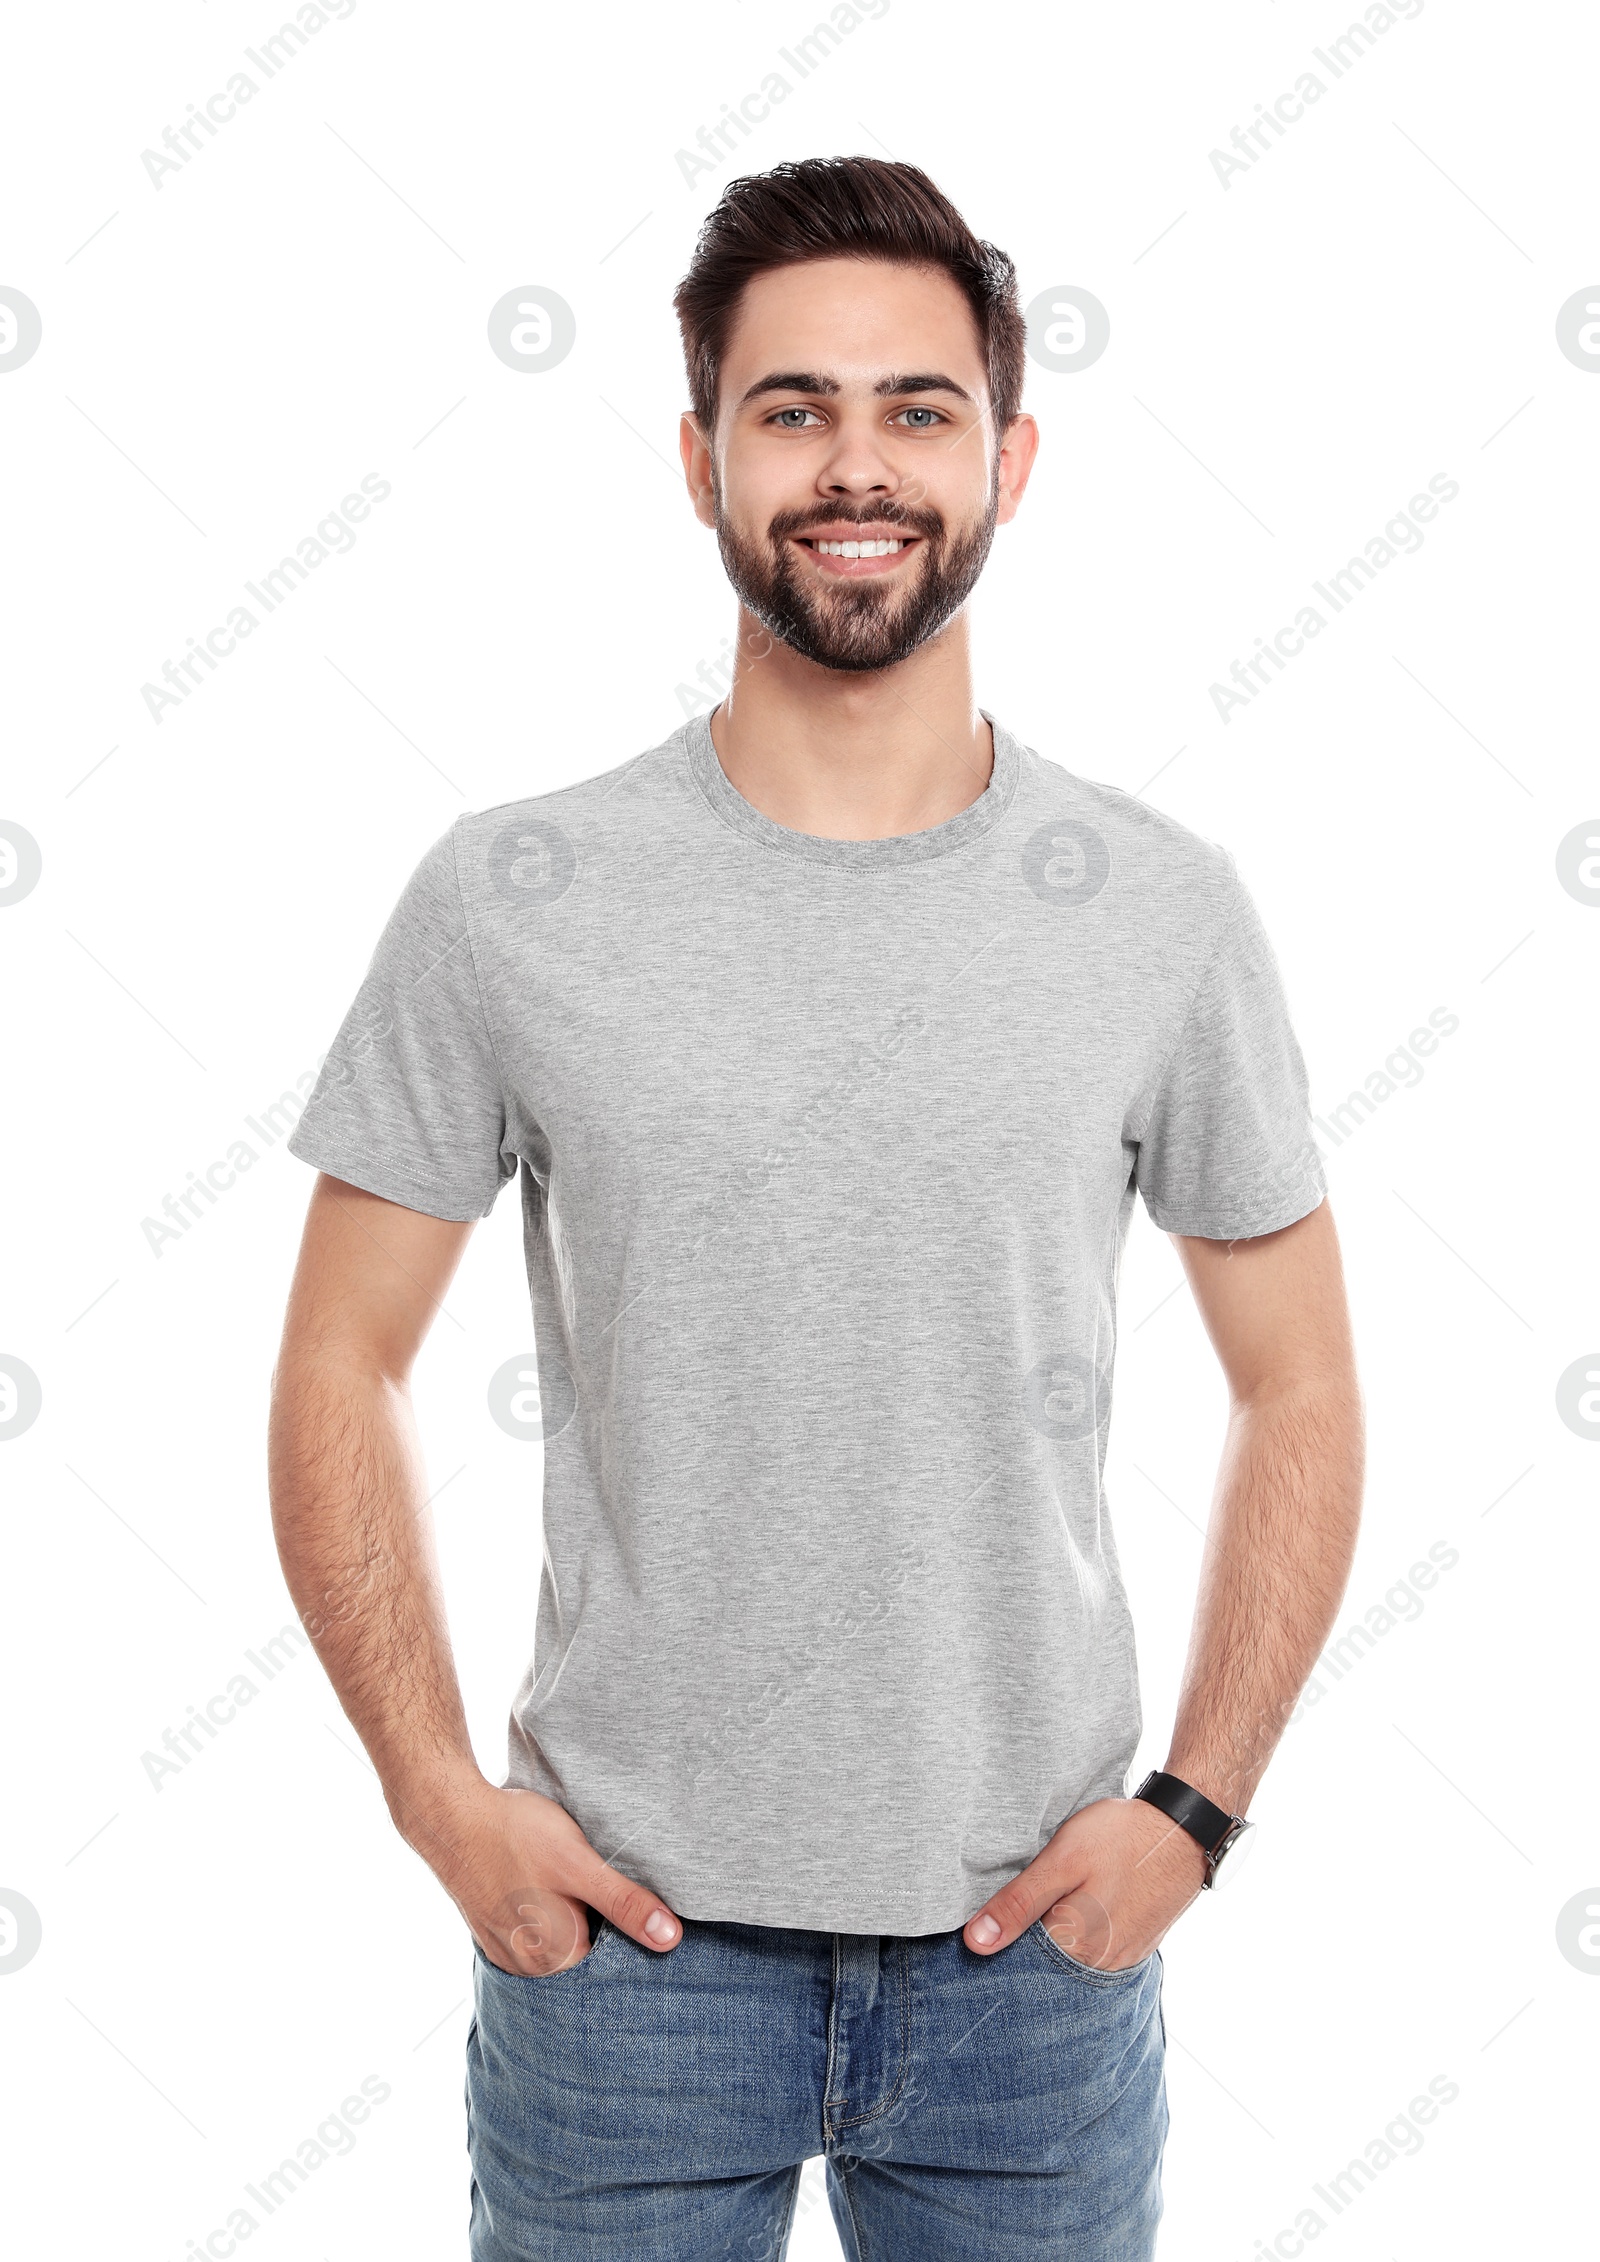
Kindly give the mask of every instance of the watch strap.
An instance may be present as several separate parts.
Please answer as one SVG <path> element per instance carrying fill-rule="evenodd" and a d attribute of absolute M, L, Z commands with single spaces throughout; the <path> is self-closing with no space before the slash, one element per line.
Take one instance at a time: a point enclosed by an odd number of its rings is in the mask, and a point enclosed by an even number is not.
<path fill-rule="evenodd" d="M 1239 1819 L 1172 1774 L 1152 1770 L 1132 1795 L 1156 1807 L 1193 1837 L 1209 1857 L 1219 1852 Z"/>

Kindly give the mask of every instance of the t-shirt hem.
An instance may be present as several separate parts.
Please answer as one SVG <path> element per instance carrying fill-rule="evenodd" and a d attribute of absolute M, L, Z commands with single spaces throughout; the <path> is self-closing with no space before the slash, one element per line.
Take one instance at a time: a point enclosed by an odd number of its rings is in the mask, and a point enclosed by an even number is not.
<path fill-rule="evenodd" d="M 1328 1196 L 1325 1186 L 1309 1200 L 1297 1197 L 1281 1208 L 1246 1218 L 1224 1217 L 1215 1213 L 1204 1216 L 1191 1216 L 1160 1209 L 1146 1202 L 1147 1211 L 1158 1230 L 1179 1236 L 1221 1241 L 1249 1240 L 1279 1231 L 1313 1213 Z"/>
<path fill-rule="evenodd" d="M 866 1887 L 846 1877 L 832 1885 L 797 1894 L 791 1881 L 769 1885 L 718 1883 L 700 1887 L 673 1881 L 670 1862 L 649 1878 L 650 1885 L 679 1916 L 689 1922 L 736 1923 L 773 1929 L 913 1937 L 958 1931 L 1027 1865 L 1021 1860 L 993 1870 L 988 1883 L 973 1877 L 952 1895 L 900 1890 L 894 1886 Z M 1080 1804 L 1124 1796 L 1124 1778 L 1118 1776 L 1108 1787 L 1087 1793 Z"/>
<path fill-rule="evenodd" d="M 948 1847 L 942 1856 L 911 1867 L 923 1880 L 905 1887 L 892 1881 L 906 1868 L 872 1871 L 873 1863 L 843 1859 L 833 1877 L 814 1873 L 797 1889 L 794 1863 L 780 1861 L 767 1879 L 746 1870 L 736 1878 L 699 1864 L 681 1870 L 671 1858 L 619 1863 L 626 1874 L 648 1884 L 684 1921 L 749 1925 L 766 1929 L 882 1936 L 917 1937 L 958 1931 L 1036 1857 L 1019 1852 L 987 1868 L 955 1862 Z M 1093 1803 L 1126 1797 L 1127 1767 L 1086 1784 L 1052 1829 Z M 930 1885 L 929 1872 L 938 1870 L 946 1882 Z M 959 1865 L 960 1878 L 949 1882 Z"/>
<path fill-rule="evenodd" d="M 907 1905 L 892 1900 L 875 1903 L 805 1903 L 797 1908 L 792 1901 L 782 1902 L 782 1914 L 774 1914 L 775 1901 L 770 1897 L 733 1894 L 661 1896 L 687 1922 L 745 1924 L 769 1929 L 884 1936 L 919 1937 L 961 1930 L 1006 1880 L 998 1878 L 990 1893 L 979 1892 L 966 1903 Z"/>
<path fill-rule="evenodd" d="M 315 1135 L 303 1136 L 298 1127 L 286 1143 L 290 1152 L 313 1167 L 396 1204 L 448 1222 L 470 1222 L 489 1216 L 494 1203 L 426 1178 L 404 1166 L 362 1150 L 349 1149 Z"/>

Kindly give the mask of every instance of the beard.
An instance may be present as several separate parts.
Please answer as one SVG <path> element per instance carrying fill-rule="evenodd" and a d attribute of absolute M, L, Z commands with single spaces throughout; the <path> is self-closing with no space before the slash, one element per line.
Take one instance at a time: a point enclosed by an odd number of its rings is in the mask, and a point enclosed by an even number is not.
<path fill-rule="evenodd" d="M 870 672 L 898 665 L 944 628 L 970 595 L 989 553 L 997 523 L 998 480 L 979 519 L 952 535 L 938 511 L 875 501 L 852 508 L 814 506 L 774 517 L 764 539 L 744 536 L 726 517 L 720 492 L 715 499 L 715 526 L 724 568 L 742 604 L 773 635 L 804 658 L 834 671 Z M 802 570 L 789 542 L 809 528 L 845 523 L 871 528 L 874 538 L 919 537 L 922 551 L 903 587 L 886 580 L 824 582 Z"/>

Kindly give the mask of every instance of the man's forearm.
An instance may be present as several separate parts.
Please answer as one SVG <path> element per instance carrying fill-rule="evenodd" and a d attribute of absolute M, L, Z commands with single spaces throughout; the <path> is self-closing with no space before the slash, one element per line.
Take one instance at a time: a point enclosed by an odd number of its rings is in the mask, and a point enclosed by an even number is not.
<path fill-rule="evenodd" d="M 1201 1572 L 1193 1631 L 1166 1769 L 1233 1813 L 1245 1811 L 1332 1624 L 1348 1578 L 1359 1521 L 1363 1460 L 1363 1425 L 1359 1394 L 1352 1374 L 1301 1382 L 1236 1405 L 1230 1417 Z"/>
<path fill-rule="evenodd" d="M 268 1458 L 274 1526 L 286 1581 L 335 1691 L 373 1760 L 397 1826 L 412 1840 L 428 1832 L 430 1815 L 455 1784 L 476 1776 L 437 1574 L 422 1457 L 408 1391 L 376 1363 L 286 1344 L 274 1377 Z"/>

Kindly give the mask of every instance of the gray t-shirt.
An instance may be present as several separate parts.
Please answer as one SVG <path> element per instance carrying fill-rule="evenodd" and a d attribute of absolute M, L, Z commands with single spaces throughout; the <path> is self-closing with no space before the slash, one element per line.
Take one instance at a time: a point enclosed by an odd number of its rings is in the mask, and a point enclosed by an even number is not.
<path fill-rule="evenodd" d="M 930 831 L 858 843 L 816 838 L 774 824 L 730 785 L 701 717 L 646 754 L 586 782 L 461 818 L 425 855 L 399 901 L 289 1146 L 309 1164 L 402 1205 L 446 1219 L 482 1218 L 519 1165 L 545 1439 L 544 1552 L 532 1663 L 512 1710 L 509 1780 L 561 1801 L 602 1855 L 688 1917 L 873 1934 L 958 1928 L 1087 1801 L 1123 1794 L 1141 1726 L 1133 1635 L 1102 1487 L 1121 1253 L 1137 1185 L 1159 1228 L 1222 1240 L 1269 1233 L 1315 1209 L 1326 1187 L 1310 1134 L 1306 1078 L 1269 944 L 1227 853 L 1121 791 L 1074 777 L 995 727 L 993 776 L 972 805 Z"/>

